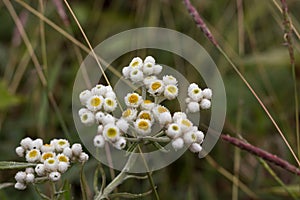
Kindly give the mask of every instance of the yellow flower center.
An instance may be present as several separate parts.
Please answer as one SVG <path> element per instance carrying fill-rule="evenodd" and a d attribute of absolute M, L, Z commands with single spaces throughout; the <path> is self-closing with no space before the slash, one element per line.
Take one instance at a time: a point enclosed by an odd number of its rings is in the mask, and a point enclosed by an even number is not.
<path fill-rule="evenodd" d="M 54 157 L 52 153 L 45 153 L 45 155 L 44 153 L 42 157 L 43 159 L 44 160 L 45 160 L 49 158 L 53 158 Z"/>
<path fill-rule="evenodd" d="M 44 144 L 43 146 L 47 147 L 51 147 L 51 145 L 49 144 Z"/>
<path fill-rule="evenodd" d="M 62 146 L 66 144 L 66 142 L 64 141 L 59 141 L 58 144 L 60 146 Z"/>
<path fill-rule="evenodd" d="M 144 100 L 144 104 L 151 104 L 153 102 L 150 100 Z"/>
<path fill-rule="evenodd" d="M 61 155 L 61 156 L 58 157 L 58 160 L 61 162 L 68 162 L 68 160 L 66 156 Z"/>
<path fill-rule="evenodd" d="M 192 134 L 191 137 L 193 141 L 196 141 L 197 137 L 195 134 Z"/>
<path fill-rule="evenodd" d="M 150 113 L 144 112 L 140 114 L 139 118 L 142 119 L 146 119 L 150 121 L 151 121 L 151 115 L 149 114 Z"/>
<path fill-rule="evenodd" d="M 158 112 L 161 113 L 167 112 L 168 111 L 165 107 L 159 106 L 158 108 Z"/>
<path fill-rule="evenodd" d="M 160 82 L 153 82 L 155 83 L 151 84 L 151 89 L 155 91 L 156 90 L 160 88 L 162 86 Z"/>
<path fill-rule="evenodd" d="M 181 122 L 182 124 L 188 127 L 192 126 L 191 125 L 191 122 L 185 119 L 184 118 Z"/>
<path fill-rule="evenodd" d="M 173 94 L 176 93 L 177 89 L 175 86 L 169 86 L 167 89 L 169 92 Z"/>
<path fill-rule="evenodd" d="M 94 97 L 91 101 L 91 105 L 95 107 L 99 106 L 101 103 L 101 99 L 98 97 Z"/>
<path fill-rule="evenodd" d="M 110 138 L 114 138 L 117 134 L 117 130 L 114 128 L 109 128 L 107 131 L 107 136 Z"/>
<path fill-rule="evenodd" d="M 139 99 L 137 94 L 133 94 L 129 96 L 128 101 L 132 104 L 137 103 Z"/>
<path fill-rule="evenodd" d="M 107 99 L 106 102 L 107 105 L 112 106 L 114 105 L 114 103 L 111 99 Z"/>
<path fill-rule="evenodd" d="M 147 130 L 149 127 L 149 123 L 146 121 L 143 120 L 138 123 L 138 128 L 140 129 Z"/>
<path fill-rule="evenodd" d="M 152 64 L 148 63 L 146 66 L 146 67 L 151 68 L 152 66 Z"/>
<path fill-rule="evenodd" d="M 201 91 L 198 89 L 194 89 L 193 92 L 195 94 L 197 94 Z"/>
<path fill-rule="evenodd" d="M 124 111 L 122 115 L 124 116 L 122 117 L 126 117 L 125 118 L 130 116 L 131 115 L 131 111 L 132 110 L 128 109 Z"/>
<path fill-rule="evenodd" d="M 175 125 L 173 125 L 172 128 L 174 131 L 178 131 L 179 127 Z"/>
<path fill-rule="evenodd" d="M 46 161 L 50 164 L 54 164 L 55 162 L 55 160 L 53 159 L 49 159 Z"/>
<path fill-rule="evenodd" d="M 30 158 L 34 158 L 38 155 L 38 151 L 37 150 L 33 150 L 29 152 L 29 156 Z"/>
<path fill-rule="evenodd" d="M 132 63 L 132 67 L 136 67 L 140 64 L 138 63 L 140 62 L 136 61 Z"/>
<path fill-rule="evenodd" d="M 82 120 L 85 121 L 88 119 L 88 115 L 86 114 L 85 113 L 82 117 Z"/>

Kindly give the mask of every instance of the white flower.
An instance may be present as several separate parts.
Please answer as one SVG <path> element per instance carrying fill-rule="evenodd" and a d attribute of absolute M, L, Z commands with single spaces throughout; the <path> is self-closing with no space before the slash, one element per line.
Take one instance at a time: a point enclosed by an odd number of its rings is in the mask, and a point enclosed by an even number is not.
<path fill-rule="evenodd" d="M 199 153 L 202 149 L 201 145 L 197 143 L 192 143 L 190 147 L 189 148 L 190 151 L 194 153 Z"/>
<path fill-rule="evenodd" d="M 107 90 L 106 86 L 102 85 L 103 84 L 99 84 L 97 85 L 93 88 L 91 90 L 92 95 L 102 96 L 106 94 Z"/>
<path fill-rule="evenodd" d="M 59 162 L 58 165 L 58 171 L 61 173 L 65 173 L 69 167 L 69 164 L 65 162 Z"/>
<path fill-rule="evenodd" d="M 185 100 L 186 105 L 187 104 L 193 101 L 192 100 L 190 97 L 189 98 L 188 96 Z"/>
<path fill-rule="evenodd" d="M 40 149 L 41 148 L 43 144 L 43 140 L 39 138 L 37 139 L 32 141 L 30 149 Z"/>
<path fill-rule="evenodd" d="M 119 119 L 116 123 L 116 126 L 124 133 L 126 133 L 129 127 L 129 123 L 124 119 L 123 118 Z"/>
<path fill-rule="evenodd" d="M 192 129 L 193 125 L 191 121 L 187 119 L 181 119 L 176 123 L 180 123 L 179 124 L 181 128 L 182 132 L 186 132 Z"/>
<path fill-rule="evenodd" d="M 111 91 L 107 92 L 104 96 L 105 98 L 109 98 L 116 99 L 116 95 L 115 92 Z"/>
<path fill-rule="evenodd" d="M 134 124 L 135 129 L 138 134 L 143 135 L 149 135 L 147 134 L 151 133 L 151 122 L 149 120 L 143 119 L 137 119 L 135 123 Z"/>
<path fill-rule="evenodd" d="M 59 163 L 63 162 L 69 164 L 69 157 L 65 155 L 62 153 L 60 154 L 58 154 L 56 158 L 59 162 Z"/>
<path fill-rule="evenodd" d="M 134 121 L 136 118 L 137 114 L 137 110 L 132 108 L 127 108 L 124 112 L 123 110 L 122 117 L 122 118 L 129 122 L 132 121 Z"/>
<path fill-rule="evenodd" d="M 61 176 L 61 174 L 60 173 L 55 171 L 56 172 L 51 172 L 49 175 L 49 180 L 55 182 L 59 180 L 60 180 Z"/>
<path fill-rule="evenodd" d="M 78 161 L 82 163 L 83 163 L 87 161 L 88 161 L 89 157 L 88 154 L 87 154 L 83 152 L 79 155 L 79 157 Z"/>
<path fill-rule="evenodd" d="M 197 142 L 197 135 L 195 134 L 196 133 L 191 131 L 189 132 L 184 133 L 183 138 L 185 143 L 187 144 L 191 144 Z"/>
<path fill-rule="evenodd" d="M 208 88 L 206 88 L 202 91 L 203 97 L 203 98 L 210 99 L 212 98 L 212 90 Z"/>
<path fill-rule="evenodd" d="M 45 144 L 41 147 L 41 151 L 42 153 L 54 151 L 55 150 L 55 146 L 52 144 Z"/>
<path fill-rule="evenodd" d="M 120 137 L 113 145 L 114 147 L 120 150 L 125 148 L 126 146 L 126 139 L 124 137 Z"/>
<path fill-rule="evenodd" d="M 34 169 L 31 167 L 29 167 L 25 169 L 25 173 L 29 174 L 30 173 L 34 173 Z"/>
<path fill-rule="evenodd" d="M 169 136 L 171 138 L 176 138 L 180 136 L 181 136 L 181 130 L 180 126 L 176 123 L 173 123 L 169 125 L 167 130 L 166 131 L 167 136 Z"/>
<path fill-rule="evenodd" d="M 203 97 L 203 96 L 202 92 L 200 88 L 193 88 L 195 89 L 191 89 L 188 93 L 188 96 L 194 101 L 199 102 Z"/>
<path fill-rule="evenodd" d="M 104 101 L 104 102 L 103 106 L 105 111 L 108 112 L 112 112 L 116 109 L 117 105 L 117 103 L 115 99 L 111 98 L 107 97 L 109 98 L 105 98 Z"/>
<path fill-rule="evenodd" d="M 169 100 L 171 100 L 175 99 L 178 95 L 178 87 L 174 85 L 167 85 L 166 87 L 165 85 L 164 96 L 165 97 Z"/>
<path fill-rule="evenodd" d="M 144 63 L 143 70 L 143 72 L 145 75 L 149 75 L 153 74 L 154 70 L 154 63 L 148 62 L 146 63 Z"/>
<path fill-rule="evenodd" d="M 173 115 L 173 121 L 176 122 L 182 119 L 187 119 L 187 115 L 183 112 L 175 112 Z"/>
<path fill-rule="evenodd" d="M 158 80 L 156 76 L 148 76 L 144 78 L 143 82 L 146 86 L 148 88 L 150 84 L 154 81 Z"/>
<path fill-rule="evenodd" d="M 64 148 L 70 147 L 70 145 L 68 141 L 69 140 L 64 139 L 61 139 L 57 140 L 55 147 L 56 151 L 61 152 L 65 149 Z"/>
<path fill-rule="evenodd" d="M 18 182 L 16 182 L 14 186 L 15 188 L 16 189 L 21 190 L 25 190 L 27 186 L 26 185 L 26 184 Z"/>
<path fill-rule="evenodd" d="M 129 78 L 130 73 L 131 71 L 131 69 L 128 65 L 126 68 L 125 66 L 122 70 L 122 73 L 125 78 Z"/>
<path fill-rule="evenodd" d="M 153 110 L 153 114 L 155 118 L 159 121 L 160 117 L 160 115 L 167 112 L 170 113 L 170 111 L 165 107 L 161 105 L 157 105 Z"/>
<path fill-rule="evenodd" d="M 142 102 L 143 100 L 141 96 L 139 94 L 135 93 L 129 93 L 125 96 L 124 100 L 126 105 L 129 107 L 137 108 Z"/>
<path fill-rule="evenodd" d="M 197 130 L 196 132 L 195 130 L 195 136 L 196 134 L 197 138 L 196 142 L 200 144 L 203 142 L 204 137 L 204 133 L 201 131 Z"/>
<path fill-rule="evenodd" d="M 39 160 L 41 155 L 40 151 L 36 149 L 31 149 L 33 150 L 28 151 L 26 155 L 26 161 L 29 162 L 35 162 Z"/>
<path fill-rule="evenodd" d="M 77 143 L 74 143 L 71 148 L 72 150 L 72 154 L 76 156 L 79 156 L 82 152 L 82 148 L 81 144 Z"/>
<path fill-rule="evenodd" d="M 44 166 L 45 170 L 50 172 L 52 171 L 56 171 L 58 168 L 58 160 L 54 158 L 49 158 L 44 161 Z"/>
<path fill-rule="evenodd" d="M 195 83 L 191 83 L 188 88 L 188 93 L 192 91 L 193 89 L 198 88 L 200 87 Z"/>
<path fill-rule="evenodd" d="M 104 147 L 105 144 L 105 140 L 103 136 L 101 135 L 96 135 L 93 140 L 94 146 L 97 147 L 101 148 Z"/>
<path fill-rule="evenodd" d="M 120 131 L 118 127 L 113 124 L 108 124 L 104 126 L 103 134 L 104 138 L 108 141 L 114 142 L 118 139 L 120 135 Z"/>
<path fill-rule="evenodd" d="M 80 116 L 80 118 L 81 122 L 87 126 L 90 126 L 94 124 L 95 122 L 95 118 L 94 114 L 90 111 L 88 112 L 86 112 Z"/>
<path fill-rule="evenodd" d="M 113 90 L 112 86 L 108 85 L 109 86 L 105 86 L 106 90 L 106 94 L 109 92 L 113 92 Z"/>
<path fill-rule="evenodd" d="M 160 65 L 154 65 L 154 74 L 156 74 L 156 75 L 161 73 L 162 69 L 162 66 Z"/>
<path fill-rule="evenodd" d="M 25 182 L 26 176 L 27 175 L 26 172 L 20 171 L 16 173 L 15 178 L 16 181 L 21 183 Z"/>
<path fill-rule="evenodd" d="M 149 62 L 155 64 L 155 60 L 152 56 L 148 56 L 144 59 L 144 63 L 148 63 Z"/>
<path fill-rule="evenodd" d="M 26 183 L 33 183 L 35 179 L 35 177 L 33 173 L 28 173 L 26 176 L 26 180 L 25 178 Z"/>
<path fill-rule="evenodd" d="M 69 158 L 71 158 L 73 155 L 72 149 L 70 147 L 66 147 L 63 151 L 63 154 L 67 156 Z"/>
<path fill-rule="evenodd" d="M 170 112 L 165 112 L 161 114 L 160 114 L 158 119 L 160 124 L 161 125 L 163 126 L 168 124 L 172 122 L 172 117 Z"/>
<path fill-rule="evenodd" d="M 104 129 L 103 125 L 99 125 L 97 128 L 97 132 L 98 134 L 102 134 L 103 132 L 103 127 Z"/>
<path fill-rule="evenodd" d="M 131 67 L 133 69 L 141 69 L 143 66 L 143 60 L 141 58 L 137 57 L 136 57 L 134 58 L 133 58 L 129 65 L 129 67 Z"/>
<path fill-rule="evenodd" d="M 94 95 L 90 97 L 87 101 L 86 107 L 91 111 L 94 111 L 92 112 L 100 110 L 102 108 L 103 102 L 104 100 L 102 96 L 96 95 Z"/>
<path fill-rule="evenodd" d="M 211 101 L 207 99 L 202 99 L 200 103 L 201 110 L 202 109 L 209 109 L 211 106 Z"/>
<path fill-rule="evenodd" d="M 32 139 L 28 137 L 27 137 L 23 139 L 22 139 L 20 143 L 21 146 L 25 149 L 30 149 L 31 145 L 32 146 L 31 142 L 32 144 Z"/>
<path fill-rule="evenodd" d="M 35 171 L 38 176 L 44 176 L 45 174 L 45 168 L 44 164 L 37 164 L 36 168 L 35 166 Z"/>
<path fill-rule="evenodd" d="M 17 147 L 15 150 L 16 154 L 20 157 L 23 157 L 25 152 L 25 149 L 21 146 Z"/>
<path fill-rule="evenodd" d="M 88 100 L 92 95 L 92 92 L 89 90 L 85 90 L 83 91 L 79 94 L 79 98 L 82 105 L 86 105 L 86 104 Z"/>
<path fill-rule="evenodd" d="M 78 111 L 78 115 L 81 116 L 85 113 L 87 112 L 91 112 L 86 108 L 82 108 Z"/>
<path fill-rule="evenodd" d="M 143 81 L 144 77 L 143 72 L 141 70 L 137 69 L 133 69 L 130 73 L 130 77 L 131 81 L 135 82 L 133 83 Z"/>
<path fill-rule="evenodd" d="M 143 101 L 140 106 L 142 108 L 140 109 L 147 110 L 152 110 L 154 108 L 155 104 L 150 100 L 143 100 Z"/>
<path fill-rule="evenodd" d="M 177 85 L 178 81 L 177 80 L 174 76 L 170 75 L 166 75 L 162 77 L 164 78 L 162 79 L 165 85 Z"/>
<path fill-rule="evenodd" d="M 174 139 L 171 144 L 172 144 L 172 146 L 175 150 L 176 151 L 183 148 L 184 146 L 184 142 L 182 138 L 181 137 L 177 137 L 179 138 Z"/>
<path fill-rule="evenodd" d="M 40 161 L 43 162 L 49 158 L 55 158 L 55 153 L 53 152 L 44 152 L 41 157 Z"/>
<path fill-rule="evenodd" d="M 154 121 L 154 118 L 151 112 L 147 110 L 143 110 L 138 114 L 137 118 L 140 119 L 145 119 L 150 121 L 152 125 Z"/>
<path fill-rule="evenodd" d="M 200 106 L 198 102 L 195 102 L 193 101 L 187 104 L 187 112 L 189 112 L 194 113 L 199 111 L 200 110 Z"/>
<path fill-rule="evenodd" d="M 103 117 L 102 121 L 103 125 L 109 124 L 113 123 L 111 124 L 115 123 L 116 119 L 117 118 L 113 117 L 111 114 L 107 114 Z"/>
<path fill-rule="evenodd" d="M 149 86 L 148 92 L 153 95 L 156 96 L 161 94 L 164 90 L 164 85 L 162 81 L 160 80 L 156 80 L 152 82 L 151 82 Z"/>
<path fill-rule="evenodd" d="M 101 111 L 99 111 L 95 114 L 95 118 L 98 123 L 102 123 L 103 118 L 105 117 L 105 113 Z"/>

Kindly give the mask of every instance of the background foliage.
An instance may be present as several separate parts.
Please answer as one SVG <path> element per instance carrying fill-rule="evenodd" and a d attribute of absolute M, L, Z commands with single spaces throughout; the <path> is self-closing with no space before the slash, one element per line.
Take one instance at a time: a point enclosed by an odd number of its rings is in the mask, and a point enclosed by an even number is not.
<path fill-rule="evenodd" d="M 1 0 L 0 5 L 0 126 L 0 160 L 19 160 L 13 150 L 24 136 L 41 137 L 46 141 L 56 137 L 67 137 L 66 132 L 70 134 L 72 142 L 79 141 L 72 117 L 71 98 L 74 79 L 81 62 L 87 54 L 61 33 L 42 23 L 39 18 L 33 15 L 24 7 L 15 1 L 10 2 L 23 23 L 27 34 L 45 74 L 48 84 L 47 90 L 41 83 L 28 51 L 5 4 Z M 256 91 L 282 129 L 292 147 L 296 150 L 295 113 L 292 73 L 287 49 L 284 45 L 283 34 L 282 15 L 273 1 L 249 0 L 222 0 L 216 1 L 196 0 L 192 2 L 204 18 L 213 33 Z M 277 155 L 295 164 L 294 160 L 271 122 L 250 92 L 225 60 L 203 35 L 194 23 L 181 1 L 161 0 L 148 1 L 144 0 L 120 1 L 115 0 L 79 1 L 69 1 L 93 47 L 110 36 L 132 28 L 147 26 L 155 26 L 173 29 L 188 35 L 200 43 L 213 58 L 221 73 L 225 84 L 227 96 L 227 116 L 223 134 L 241 135 L 251 143 Z M 228 199 L 232 198 L 247 199 L 253 198 L 239 188 L 237 193 L 233 183 L 233 179 L 242 181 L 250 191 L 262 199 L 283 199 L 289 195 L 271 176 L 254 156 L 239 150 L 227 143 L 220 140 L 206 159 L 199 160 L 196 155 L 188 152 L 173 164 L 153 174 L 161 199 Z M 65 19 L 59 14 L 54 2 L 64 2 L 57 0 L 43 1 L 45 11 L 41 11 L 39 1 L 24 1 L 30 5 L 71 35 L 87 46 L 76 24 L 65 8 Z M 187 76 L 190 81 L 198 81 L 201 77 L 194 76 L 185 69 L 186 61 L 166 52 L 152 51 L 130 52 L 113 63 L 118 71 L 136 55 L 143 57 L 151 52 L 159 62 L 174 67 Z M 0 189 L 0 199 L 29 199 L 38 198 L 31 187 L 24 192 L 17 191 L 13 188 Z M 299 178 L 273 165 L 270 165 L 283 182 L 291 189 L 299 195 Z M 147 191 L 150 187 L 147 181 L 130 180 L 120 187 L 120 191 L 138 192 Z M 78 168 L 73 168 L 63 177 L 73 184 L 71 190 L 76 200 L 80 198 Z M 299 16 L 300 3 L 296 0 L 288 0 L 290 15 L 296 29 L 300 31 Z M 0 172 L 0 183 L 13 181 L 15 170 Z M 299 78 L 299 39 L 293 38 L 296 57 L 296 74 Z M 53 94 L 59 110 L 55 110 L 48 97 L 49 91 Z M 96 161 L 90 161 L 85 168 L 87 172 L 95 169 Z M 92 186 L 92 173 L 87 173 L 90 186 Z M 237 2 L 242 2 L 243 8 L 237 8 Z M 44 30 L 45 49 L 43 49 L 43 34 Z M 208 124 L 204 119 L 202 127 Z M 108 74 L 113 79 L 118 78 Z M 108 168 L 106 171 L 109 178 Z"/>

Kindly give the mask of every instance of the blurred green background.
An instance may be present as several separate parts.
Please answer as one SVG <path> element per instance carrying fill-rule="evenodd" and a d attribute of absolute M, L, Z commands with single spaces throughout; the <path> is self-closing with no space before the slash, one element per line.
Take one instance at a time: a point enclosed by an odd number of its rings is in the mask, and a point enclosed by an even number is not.
<path fill-rule="evenodd" d="M 46 76 L 48 88 L 43 87 L 29 52 L 20 35 L 4 1 L 0 1 L 0 142 L 0 160 L 23 160 L 16 157 L 14 150 L 23 137 L 40 137 L 47 141 L 55 137 L 66 137 L 66 131 L 71 135 L 72 142 L 79 141 L 72 117 L 72 87 L 78 69 L 87 52 L 77 46 L 65 36 L 48 25 L 43 23 L 25 7 L 15 1 L 11 1 L 13 8 L 23 23 L 30 42 Z M 274 1 L 248 0 L 194 0 L 192 2 L 203 17 L 221 45 L 243 73 L 265 104 L 286 136 L 291 146 L 296 150 L 295 113 L 292 72 L 287 49 L 284 44 L 283 33 L 282 16 Z M 224 81 L 227 97 L 227 114 L 223 134 L 241 135 L 251 143 L 296 164 L 290 153 L 272 123 L 248 89 L 223 57 L 196 26 L 187 11 L 182 1 L 162 0 L 139 0 L 123 1 L 111 0 L 79 1 L 75 0 L 69 2 L 92 45 L 95 46 L 107 38 L 122 31 L 139 27 L 150 26 L 170 28 L 188 35 L 200 43 L 212 57 L 218 67 Z M 153 174 L 161 199 L 254 199 L 253 194 L 262 199 L 277 199 L 290 198 L 289 194 L 278 184 L 253 155 L 238 149 L 220 139 L 208 158 L 200 159 L 188 152 L 173 164 Z M 24 1 L 58 26 L 74 37 L 87 47 L 86 43 L 73 19 L 62 1 L 58 0 L 39 1 Z M 168 53 L 153 52 L 160 63 L 174 66 L 187 76 L 191 83 L 201 79 L 181 69 L 186 63 L 178 57 Z M 37 199 L 33 189 L 29 188 L 25 191 L 17 191 L 13 188 L 0 189 L 0 199 Z M 299 180 L 296 176 L 273 165 L 270 165 L 284 183 L 299 196 Z M 118 190 L 137 193 L 147 191 L 150 187 L 148 181 L 128 180 Z M 74 199 L 80 199 L 79 168 L 75 166 L 63 177 L 71 182 Z M 296 0 L 288 0 L 290 15 L 296 30 L 300 30 L 299 18 L 300 2 Z M 118 72 L 135 56 L 144 57 L 149 51 L 130 52 L 113 63 Z M 15 170 L 0 172 L 0 183 L 14 181 Z M 293 40 L 296 58 L 296 74 L 299 78 L 299 39 L 295 36 Z M 92 173 L 97 163 L 91 159 L 86 167 L 88 182 L 92 186 Z M 239 179 L 248 189 L 234 188 L 232 179 Z M 48 97 L 49 92 L 53 93 L 57 108 L 53 107 Z M 202 116 L 203 130 L 209 124 L 208 117 Z M 112 74 L 108 74 L 112 79 L 117 78 Z M 155 199 L 151 196 L 142 199 Z M 47 191 L 46 184 L 43 189 Z M 242 7 L 237 6 L 241 2 Z"/>

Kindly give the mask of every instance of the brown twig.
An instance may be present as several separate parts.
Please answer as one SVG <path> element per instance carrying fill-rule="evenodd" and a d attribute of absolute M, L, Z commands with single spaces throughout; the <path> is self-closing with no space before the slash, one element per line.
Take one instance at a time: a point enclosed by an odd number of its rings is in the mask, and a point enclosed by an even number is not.
<path fill-rule="evenodd" d="M 240 148 L 241 149 L 245 150 L 267 161 L 271 162 L 288 171 L 296 175 L 300 176 L 300 169 L 286 161 L 279 157 L 266 151 L 259 148 L 243 141 L 239 139 L 232 137 L 228 135 L 221 135 L 221 137 L 223 140 L 228 142 Z"/>
<path fill-rule="evenodd" d="M 196 24 L 203 32 L 208 39 L 216 46 L 218 46 L 217 40 L 214 37 L 206 25 L 202 18 L 199 14 L 195 8 L 191 3 L 190 0 L 184 0 L 184 3 L 190 14 L 193 18 Z"/>

